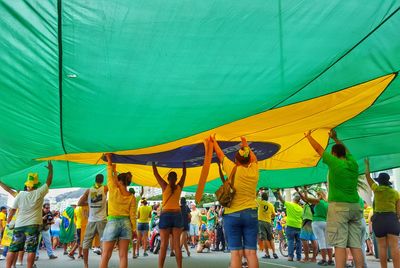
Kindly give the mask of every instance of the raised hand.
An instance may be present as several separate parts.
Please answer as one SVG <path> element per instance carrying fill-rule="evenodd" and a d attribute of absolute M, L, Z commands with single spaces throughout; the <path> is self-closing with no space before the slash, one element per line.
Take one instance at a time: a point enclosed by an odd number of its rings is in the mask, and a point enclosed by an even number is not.
<path fill-rule="evenodd" d="M 53 170 L 53 166 L 51 161 L 49 159 L 47 166 L 45 167 L 49 170 Z"/>
<path fill-rule="evenodd" d="M 332 130 L 329 132 L 329 137 L 333 139 L 333 140 L 337 140 L 338 138 L 337 139 L 337 134 L 335 130 L 334 129 L 330 129 Z"/>

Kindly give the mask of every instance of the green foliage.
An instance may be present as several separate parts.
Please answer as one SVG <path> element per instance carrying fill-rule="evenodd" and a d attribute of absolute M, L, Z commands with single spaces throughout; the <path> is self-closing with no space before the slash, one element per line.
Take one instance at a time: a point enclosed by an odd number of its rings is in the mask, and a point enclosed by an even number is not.
<path fill-rule="evenodd" d="M 213 194 L 203 194 L 203 195 L 199 203 L 195 204 L 199 207 L 202 207 L 203 205 L 204 204 L 212 202 L 216 202 L 217 201 L 215 195 Z M 188 200 L 193 200 L 195 199 L 195 195 L 191 194 L 188 194 L 184 197 Z"/>

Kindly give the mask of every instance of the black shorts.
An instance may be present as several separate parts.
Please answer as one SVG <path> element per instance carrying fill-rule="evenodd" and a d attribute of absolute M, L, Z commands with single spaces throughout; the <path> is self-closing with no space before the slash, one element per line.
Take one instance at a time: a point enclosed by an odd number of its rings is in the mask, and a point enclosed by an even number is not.
<path fill-rule="evenodd" d="M 78 245 L 81 245 L 81 229 L 79 228 L 80 229 L 76 229 L 77 236 L 77 240 L 76 240 Z"/>
<path fill-rule="evenodd" d="M 179 228 L 183 228 L 183 222 L 182 217 L 180 212 L 162 212 L 160 216 L 159 227 L 159 229 L 164 229 Z"/>
<path fill-rule="evenodd" d="M 386 237 L 388 235 L 394 235 L 398 236 L 400 233 L 400 224 L 397 217 L 396 213 L 392 212 L 385 212 L 383 213 L 375 212 L 371 220 L 372 220 L 372 228 L 375 235 L 378 238 Z"/>

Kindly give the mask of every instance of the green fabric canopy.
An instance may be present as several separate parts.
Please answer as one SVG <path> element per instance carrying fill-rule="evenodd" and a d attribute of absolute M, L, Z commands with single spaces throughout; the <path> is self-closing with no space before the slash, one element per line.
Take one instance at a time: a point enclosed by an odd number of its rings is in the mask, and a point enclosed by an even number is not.
<path fill-rule="evenodd" d="M 96 152 L 110 152 L 145 148 L 182 139 L 262 112 L 319 97 L 400 71 L 400 1 L 260 1 L 176 1 L 147 1 L 125 0 L 115 1 L 41 0 L 25 1 L 3 0 L 0 4 L 0 180 L 14 188 L 21 189 L 27 173 L 35 170 L 44 179 L 47 171 L 37 159 L 66 154 Z M 362 159 L 369 155 L 373 171 L 400 167 L 400 81 L 397 75 L 387 88 L 367 110 L 336 127 L 339 136 L 359 161 L 362 173 Z M 287 187 L 326 181 L 326 169 L 321 162 L 315 167 L 260 171 L 260 186 Z M 54 188 L 91 186 L 94 175 L 105 170 L 105 166 L 59 161 L 54 163 L 55 173 Z M 219 179 L 206 183 L 206 191 L 213 192 L 220 183 Z M 186 190 L 196 190 L 195 185 Z"/>

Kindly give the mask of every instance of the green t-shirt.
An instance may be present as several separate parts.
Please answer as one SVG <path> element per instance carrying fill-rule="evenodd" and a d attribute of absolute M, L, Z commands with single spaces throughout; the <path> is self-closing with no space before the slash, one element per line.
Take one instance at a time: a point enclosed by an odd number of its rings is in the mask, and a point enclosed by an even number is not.
<path fill-rule="evenodd" d="M 374 200 L 375 204 L 374 205 L 374 212 L 396 212 L 396 204 L 399 199 L 400 199 L 399 192 L 398 192 L 389 186 L 379 186 L 375 183 L 373 183 L 371 189 L 373 190 L 374 194 Z"/>
<path fill-rule="evenodd" d="M 328 208 L 328 204 L 325 200 L 321 199 L 319 203 L 315 205 L 314 210 L 313 221 L 326 221 Z"/>
<path fill-rule="evenodd" d="M 354 158 L 353 158 L 351 154 L 347 154 L 345 159 L 340 159 L 325 151 L 322 157 L 324 163 L 328 165 L 329 169 L 329 175 L 328 179 L 329 187 L 329 193 L 328 202 L 334 202 L 357 203 L 359 202 L 359 196 L 357 191 L 358 181 L 358 165 Z"/>
<path fill-rule="evenodd" d="M 299 205 L 295 203 L 286 201 L 284 204 L 286 208 L 286 212 L 287 216 L 286 226 L 288 226 L 296 228 L 301 228 L 302 226 L 302 222 L 303 208 Z"/>
<path fill-rule="evenodd" d="M 312 221 L 313 217 L 312 211 L 310 206 L 309 204 L 305 204 L 303 208 L 303 212 L 302 219 L 304 220 L 308 220 Z"/>

